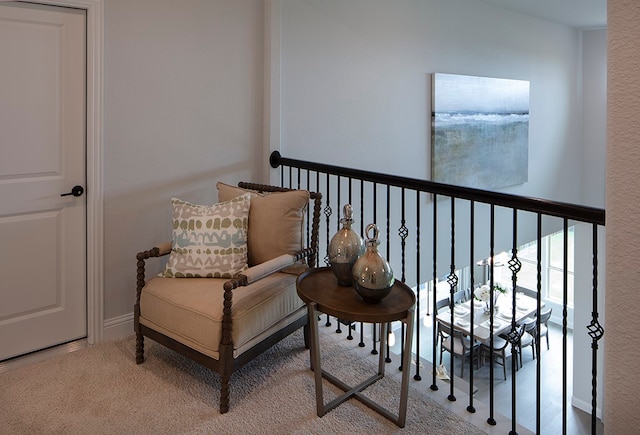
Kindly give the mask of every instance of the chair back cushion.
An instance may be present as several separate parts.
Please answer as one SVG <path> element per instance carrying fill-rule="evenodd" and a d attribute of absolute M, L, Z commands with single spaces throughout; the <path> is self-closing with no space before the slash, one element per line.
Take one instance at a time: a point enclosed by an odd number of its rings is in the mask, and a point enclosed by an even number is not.
<path fill-rule="evenodd" d="M 309 202 L 310 196 L 309 192 L 305 190 L 295 190 L 284 192 L 260 193 L 218 182 L 217 185 L 219 201 L 227 201 L 249 192 L 251 196 L 251 206 L 249 212 L 248 243 L 248 266 L 254 266 L 284 254 L 292 254 L 303 248 L 304 238 L 304 220 L 306 208 Z"/>

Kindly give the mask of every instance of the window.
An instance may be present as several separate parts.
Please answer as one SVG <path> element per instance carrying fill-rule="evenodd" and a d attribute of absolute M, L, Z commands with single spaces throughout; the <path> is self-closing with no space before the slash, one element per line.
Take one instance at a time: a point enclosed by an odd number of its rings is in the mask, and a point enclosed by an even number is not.
<path fill-rule="evenodd" d="M 560 231 L 541 238 L 541 289 L 543 298 L 559 304 L 563 304 L 564 244 L 564 232 Z M 518 285 L 530 289 L 537 290 L 537 240 L 522 246 L 517 253 L 522 265 L 521 270 L 518 274 Z M 573 244 L 574 228 L 569 226 L 568 236 L 567 281 L 568 295 L 567 302 L 568 306 L 573 307 L 574 295 L 574 253 Z"/>

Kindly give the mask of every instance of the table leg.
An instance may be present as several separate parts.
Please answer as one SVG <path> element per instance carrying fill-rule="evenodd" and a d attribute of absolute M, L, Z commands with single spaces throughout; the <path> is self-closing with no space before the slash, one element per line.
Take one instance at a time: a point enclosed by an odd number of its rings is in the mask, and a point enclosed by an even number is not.
<path fill-rule="evenodd" d="M 390 331 L 391 325 L 390 323 L 380 323 L 380 344 L 379 361 L 379 365 L 378 374 L 384 377 L 385 371 L 385 353 L 387 349 L 388 336 Z"/>
<path fill-rule="evenodd" d="M 324 406 L 322 386 L 322 372 L 320 360 L 319 337 L 318 324 L 317 320 L 312 321 L 317 318 L 317 304 L 313 302 L 308 305 L 308 313 L 310 321 L 310 349 L 311 367 L 314 372 L 316 396 L 317 414 L 320 417 L 326 413 Z"/>
<path fill-rule="evenodd" d="M 399 414 L 397 424 L 400 428 L 405 426 L 408 396 L 409 378 L 411 367 L 411 357 L 414 320 L 415 307 L 410 309 L 406 321 L 406 328 L 405 343 L 402 367 L 403 367 L 403 371 L 401 389 Z"/>

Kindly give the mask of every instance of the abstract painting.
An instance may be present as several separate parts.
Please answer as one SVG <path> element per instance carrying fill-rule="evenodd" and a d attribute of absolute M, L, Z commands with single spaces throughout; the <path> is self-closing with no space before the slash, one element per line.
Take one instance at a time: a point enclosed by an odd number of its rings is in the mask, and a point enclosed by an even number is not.
<path fill-rule="evenodd" d="M 528 182 L 529 81 L 434 73 L 432 93 L 432 180 L 443 183 L 489 190 Z"/>

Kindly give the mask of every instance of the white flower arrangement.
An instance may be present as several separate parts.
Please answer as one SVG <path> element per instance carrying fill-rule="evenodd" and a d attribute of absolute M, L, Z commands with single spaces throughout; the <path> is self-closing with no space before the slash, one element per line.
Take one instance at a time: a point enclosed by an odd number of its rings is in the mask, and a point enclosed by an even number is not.
<path fill-rule="evenodd" d="M 482 286 L 475 289 L 474 294 L 475 298 L 480 301 L 485 302 L 489 301 L 491 293 L 490 291 L 490 287 L 487 285 L 482 285 Z"/>
<path fill-rule="evenodd" d="M 485 302 L 489 302 L 491 295 L 491 291 L 489 285 L 485 284 L 475 289 L 474 294 L 475 298 L 480 301 Z M 496 299 L 500 293 L 506 293 L 507 290 L 499 285 L 494 285 L 494 292 L 496 292 L 495 297 Z"/>

